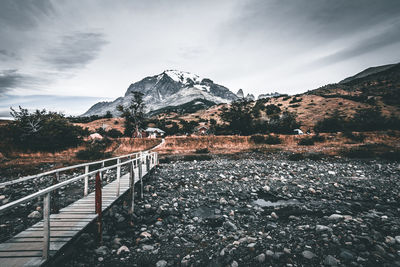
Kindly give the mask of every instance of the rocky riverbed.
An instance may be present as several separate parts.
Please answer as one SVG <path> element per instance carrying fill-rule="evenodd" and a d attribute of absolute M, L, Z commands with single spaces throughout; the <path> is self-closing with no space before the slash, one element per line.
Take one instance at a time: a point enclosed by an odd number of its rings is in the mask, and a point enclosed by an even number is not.
<path fill-rule="evenodd" d="M 102 246 L 96 244 L 93 233 L 85 233 L 77 240 L 74 251 L 64 262 L 65 266 L 300 266 L 400 266 L 400 163 L 393 162 L 338 159 L 289 161 L 284 154 L 263 155 L 259 154 L 243 154 L 235 157 L 218 157 L 205 161 L 178 161 L 160 165 L 146 180 L 143 200 L 137 199 L 134 214 L 129 216 L 126 199 L 113 207 L 104 217 L 104 233 Z"/>

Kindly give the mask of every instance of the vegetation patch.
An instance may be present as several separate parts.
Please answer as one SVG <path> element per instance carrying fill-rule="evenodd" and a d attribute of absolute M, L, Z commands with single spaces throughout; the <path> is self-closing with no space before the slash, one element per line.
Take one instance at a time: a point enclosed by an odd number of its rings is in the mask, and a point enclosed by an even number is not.
<path fill-rule="evenodd" d="M 107 148 L 110 144 L 111 143 L 109 139 L 106 138 L 102 140 L 97 140 L 86 144 L 86 148 L 77 152 L 75 157 L 81 160 L 95 160 L 108 158 L 112 156 L 112 153 L 108 152 L 105 152 Z"/>
<path fill-rule="evenodd" d="M 250 138 L 251 141 L 256 144 L 281 144 L 282 142 L 282 141 L 278 136 L 268 135 L 266 136 L 262 135 L 252 135 Z"/>
<path fill-rule="evenodd" d="M 299 161 L 305 159 L 305 158 L 304 154 L 300 153 L 292 153 L 294 154 L 290 154 L 288 157 L 289 160 L 294 161 Z"/>
<path fill-rule="evenodd" d="M 307 146 L 315 145 L 314 144 L 314 139 L 312 138 L 302 138 L 298 143 L 298 145 Z"/>

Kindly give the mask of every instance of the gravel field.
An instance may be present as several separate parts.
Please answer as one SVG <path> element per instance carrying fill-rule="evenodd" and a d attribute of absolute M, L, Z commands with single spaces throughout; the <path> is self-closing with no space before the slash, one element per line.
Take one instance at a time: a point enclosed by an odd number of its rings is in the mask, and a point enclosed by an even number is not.
<path fill-rule="evenodd" d="M 322 266 L 400 266 L 400 183 L 400 163 L 377 161 L 362 161 L 342 159 L 289 161 L 285 155 L 244 154 L 235 157 L 218 157 L 208 161 L 179 161 L 161 165 L 146 181 L 144 201 L 138 200 L 133 218 L 127 212 L 127 207 L 122 202 L 110 210 L 104 219 L 104 246 L 96 245 L 93 234 L 86 233 L 77 241 L 76 248 L 64 266 Z"/>
<path fill-rule="evenodd" d="M 322 266 L 400 266 L 400 164 L 395 162 L 337 159 L 289 161 L 284 153 L 267 155 L 251 153 L 232 156 L 221 156 L 205 161 L 177 161 L 161 165 L 146 179 L 144 199 L 136 202 L 134 215 L 129 215 L 125 197 L 104 216 L 103 246 L 97 245 L 93 233 L 87 231 L 77 240 L 73 250 L 63 260 L 64 266 Z"/>

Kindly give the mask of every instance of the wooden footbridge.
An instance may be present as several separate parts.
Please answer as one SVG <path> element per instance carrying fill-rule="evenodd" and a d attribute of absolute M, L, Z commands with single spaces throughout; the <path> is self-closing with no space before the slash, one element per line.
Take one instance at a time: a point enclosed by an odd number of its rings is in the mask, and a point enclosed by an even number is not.
<path fill-rule="evenodd" d="M 16 209 L 22 204 L 38 198 L 43 198 L 43 219 L 39 222 L 0 245 L 0 267 L 25 266 L 40 266 L 50 262 L 55 258 L 90 224 L 95 222 L 100 239 L 102 232 L 102 212 L 108 208 L 124 194 L 128 192 L 130 196 L 130 213 L 134 208 L 134 185 L 140 181 L 140 193 L 143 197 L 143 178 L 154 166 L 158 165 L 158 153 L 149 151 L 145 151 L 94 162 L 81 164 L 62 168 L 35 175 L 25 177 L 0 184 L 0 188 L 51 175 L 55 181 L 53 185 L 0 207 L 0 215 L 4 216 L 4 212 Z M 61 209 L 56 213 L 52 214 L 52 196 L 59 189 L 67 186 L 84 179 L 82 198 L 68 206 Z M 83 174 L 59 182 L 60 172 L 82 169 Z M 103 187 L 101 186 L 103 174 L 111 170 L 116 170 L 116 179 Z M 89 179 L 95 178 L 95 191 L 89 194 Z M 128 171 L 124 175 L 121 171 L 121 167 Z"/>

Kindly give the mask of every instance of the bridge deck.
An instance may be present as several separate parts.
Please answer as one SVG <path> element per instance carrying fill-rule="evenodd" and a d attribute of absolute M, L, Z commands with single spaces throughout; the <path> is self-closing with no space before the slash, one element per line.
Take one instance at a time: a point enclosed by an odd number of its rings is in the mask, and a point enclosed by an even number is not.
<path fill-rule="evenodd" d="M 91 223 L 98 217 L 95 213 L 95 192 L 93 192 L 60 210 L 58 214 L 50 214 L 50 257 L 56 255 Z M 45 262 L 42 260 L 43 238 L 43 220 L 42 220 L 26 230 L 18 234 L 4 243 L 0 244 L 0 267 L 25 266 L 40 266 Z M 117 187 L 117 181 L 113 181 L 102 188 L 102 211 L 106 210 L 126 192 L 129 190 L 129 173 L 120 177 L 120 195 L 116 197 Z M 137 166 L 134 170 L 135 183 L 139 181 Z M 143 169 L 143 177 L 147 172 L 145 166 Z"/>

